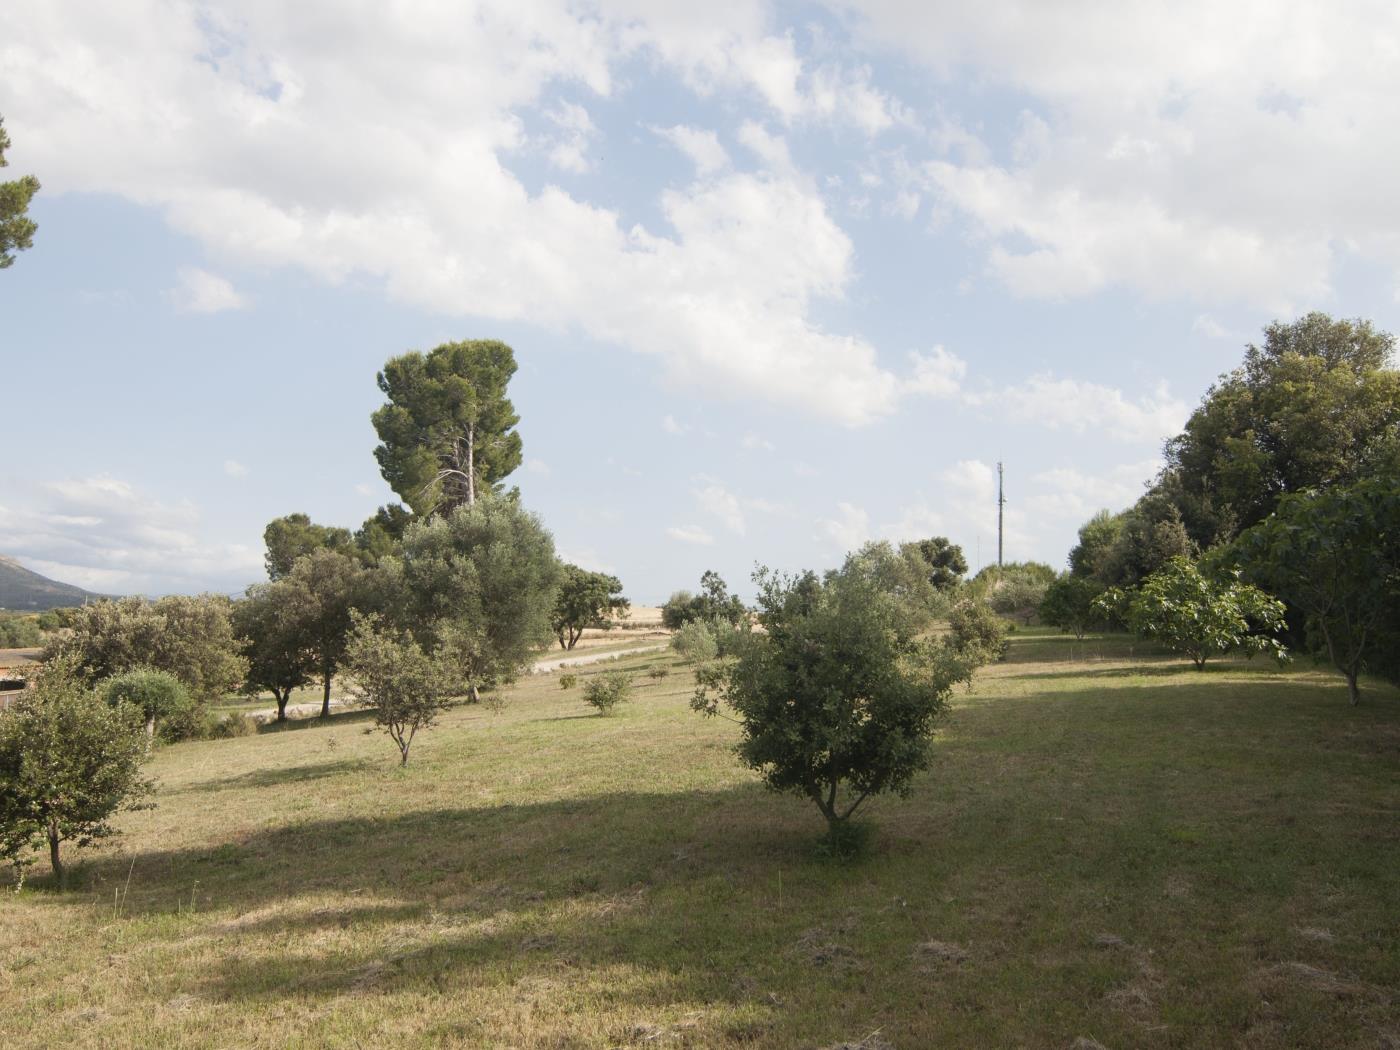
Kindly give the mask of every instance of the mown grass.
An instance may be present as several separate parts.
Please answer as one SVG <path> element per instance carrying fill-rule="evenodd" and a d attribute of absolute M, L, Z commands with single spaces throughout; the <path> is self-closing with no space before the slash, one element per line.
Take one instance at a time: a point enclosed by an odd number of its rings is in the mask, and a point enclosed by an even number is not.
<path fill-rule="evenodd" d="M 767 794 L 732 759 L 733 725 L 691 714 L 687 670 L 651 653 L 577 671 L 638 670 L 636 700 L 601 718 L 547 675 L 515 687 L 503 712 L 461 707 L 419 740 L 404 771 L 390 742 L 356 714 L 238 739 L 173 745 L 155 756 L 159 808 L 123 818 L 124 837 L 83 863 L 77 892 L 57 896 L 39 880 L 0 904 L 0 1045 L 221 1046 L 824 1047 L 874 1034 L 893 1047 L 1066 1047 L 1090 1038 L 1107 1047 L 1380 1047 L 1400 1044 L 1400 696 L 1377 685 L 1354 710 L 1339 679 L 1312 669 L 1226 663 L 1202 672 L 1119 639 L 1070 640 L 1022 630 L 1009 658 L 960 696 L 940 735 L 936 764 L 907 799 L 876 804 L 874 855 L 850 865 L 817 856 L 820 819 L 811 804 Z M 673 670 L 657 683 L 644 674 L 658 664 Z"/>

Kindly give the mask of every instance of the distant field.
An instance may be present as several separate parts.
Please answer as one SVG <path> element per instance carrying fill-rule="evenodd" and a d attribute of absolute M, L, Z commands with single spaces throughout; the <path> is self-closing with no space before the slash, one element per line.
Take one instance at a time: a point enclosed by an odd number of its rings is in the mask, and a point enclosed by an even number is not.
<path fill-rule="evenodd" d="M 837 865 L 814 854 L 820 820 L 810 803 L 769 795 L 732 759 L 733 725 L 689 712 L 689 674 L 666 654 L 619 660 L 640 673 L 638 699 L 611 718 L 596 717 L 552 676 L 529 677 L 510 691 L 504 712 L 460 707 L 415 744 L 411 766 L 400 772 L 393 745 L 358 713 L 227 740 L 164 747 L 151 764 L 162 783 L 157 809 L 124 817 L 125 835 L 74 872 L 81 891 L 55 896 L 40 879 L 0 905 L 0 1046 L 440 1047 L 826 1047 L 865 1040 L 870 1047 L 1094 1047 L 1397 1047 L 1400 1032 L 1400 693 L 1377 686 L 1352 710 L 1339 679 L 1307 666 L 1281 672 L 1264 663 L 1214 666 L 1203 673 L 1121 639 L 1073 640 L 1020 630 L 1009 658 L 962 693 L 939 738 L 937 762 L 908 799 L 878 802 L 875 854 L 859 864 Z M 641 675 L 655 665 L 672 669 L 659 684 Z"/>

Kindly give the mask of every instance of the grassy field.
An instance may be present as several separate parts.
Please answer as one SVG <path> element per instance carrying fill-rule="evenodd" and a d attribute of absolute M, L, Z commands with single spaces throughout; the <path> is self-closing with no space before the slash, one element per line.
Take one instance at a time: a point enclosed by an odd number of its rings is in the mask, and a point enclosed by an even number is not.
<path fill-rule="evenodd" d="M 666 656 L 634 657 L 601 667 L 674 668 L 611 718 L 596 717 L 552 675 L 526 679 L 501 712 L 461 707 L 419 740 L 404 771 L 389 740 L 357 715 L 161 749 L 151 766 L 161 782 L 157 809 L 123 817 L 124 836 L 82 864 L 74 893 L 54 895 L 38 877 L 21 894 L 0 898 L 0 1046 L 510 1047 L 1004 1047 L 1400 1047 L 1400 695 L 1377 685 L 1354 710 L 1339 678 L 1311 668 L 1228 663 L 1203 672 L 1117 639 L 1080 642 L 1021 630 L 1009 658 L 960 695 L 939 737 L 936 764 L 907 799 L 876 803 L 874 855 L 842 866 L 814 853 L 821 822 L 811 803 L 766 794 L 730 755 L 734 726 L 689 712 L 689 675 Z"/>

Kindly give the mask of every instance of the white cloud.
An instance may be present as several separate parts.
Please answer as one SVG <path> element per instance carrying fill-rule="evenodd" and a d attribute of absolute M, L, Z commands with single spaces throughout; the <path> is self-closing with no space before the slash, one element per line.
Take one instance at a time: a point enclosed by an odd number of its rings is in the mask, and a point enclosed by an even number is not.
<path fill-rule="evenodd" d="M 776 451 L 776 447 L 772 442 L 758 434 L 752 432 L 748 432 L 743 435 L 741 442 L 742 447 L 750 450 L 771 452 Z"/>
<path fill-rule="evenodd" d="M 698 525 L 689 525 L 666 528 L 666 535 L 679 541 L 693 544 L 706 546 L 713 545 L 714 539 L 710 533 Z"/>
<path fill-rule="evenodd" d="M 678 421 L 672 415 L 668 414 L 662 419 L 662 428 L 668 434 L 674 436 L 681 436 L 688 432 L 691 427 Z"/>
<path fill-rule="evenodd" d="M 1210 339 L 1221 340 L 1231 338 L 1231 333 L 1214 318 L 1207 314 L 1199 314 L 1192 323 L 1192 332 Z"/>
<path fill-rule="evenodd" d="M 364 496 L 369 496 L 373 495 L 374 490 L 372 486 L 367 483 L 358 483 L 353 487 L 356 494 Z"/>
<path fill-rule="evenodd" d="M 844 551 L 852 551 L 863 545 L 870 537 L 870 519 L 867 511 L 848 502 L 842 501 L 837 504 L 837 515 L 833 518 L 822 519 L 820 523 L 824 534 Z"/>
<path fill-rule="evenodd" d="M 237 591 L 262 576 L 262 551 L 247 546 L 212 542 L 202 537 L 201 515 L 191 503 L 163 504 L 142 494 L 126 481 L 106 476 L 49 482 L 33 492 L 29 511 L 0 508 L 0 550 L 38 566 L 53 568 L 56 577 L 111 592 L 156 593 L 201 590 L 212 586 Z"/>
<path fill-rule="evenodd" d="M 941 346 L 935 346 L 929 354 L 910 352 L 909 357 L 913 366 L 913 374 L 905 383 L 904 387 L 907 393 L 926 395 L 937 398 L 950 398 L 958 396 L 967 370 L 967 365 L 963 360 Z"/>
<path fill-rule="evenodd" d="M 196 313 L 214 313 L 245 308 L 247 302 L 227 279 L 199 268 L 185 267 L 178 272 L 178 285 L 167 292 L 168 299 L 181 311 Z"/>
<path fill-rule="evenodd" d="M 688 157 L 694 165 L 699 176 L 707 176 L 727 168 L 731 159 L 713 130 L 699 129 L 683 125 L 677 125 L 667 128 L 655 128 L 655 132 L 670 142 Z"/>
<path fill-rule="evenodd" d="M 978 5 L 849 0 L 871 45 L 891 47 L 949 79 L 957 76 L 1004 88 L 1027 100 L 1019 134 L 994 164 L 988 147 L 953 158 L 953 143 L 940 142 L 924 171 L 924 187 L 963 216 L 985 244 L 988 269 L 1019 294 L 1058 299 L 1123 285 L 1151 297 L 1184 297 L 1205 302 L 1239 302 L 1280 312 L 1327 299 L 1338 264 L 1350 253 L 1400 271 L 1400 208 L 1388 175 L 1400 160 L 1400 63 L 1358 58 L 1386 54 L 1400 31 L 1400 9 L 1356 6 L 1333 9 L 1297 0 L 1264 6 L 1191 0 L 1170 6 L 1142 0 L 1093 9 L 1092 18 L 1066 17 L 1063 7 L 1026 0 Z"/>
<path fill-rule="evenodd" d="M 1189 411 L 1185 403 L 1171 396 L 1163 383 L 1150 395 L 1133 400 L 1117 389 L 1094 383 L 1042 375 L 991 394 L 966 395 L 969 403 L 989 409 L 998 417 L 1007 421 L 1036 423 L 1054 429 L 1064 429 L 1079 433 L 1092 429 L 1102 429 L 1123 440 L 1155 444 L 1181 430 Z"/>
<path fill-rule="evenodd" d="M 786 140 L 781 136 L 772 134 L 758 122 L 745 120 L 738 132 L 738 139 L 772 171 L 784 174 L 791 174 L 795 169 Z"/>
<path fill-rule="evenodd" d="M 246 477 L 249 473 L 248 467 L 241 463 L 233 459 L 229 459 L 224 462 L 223 467 L 224 473 L 231 477 L 237 478 Z"/>
<path fill-rule="evenodd" d="M 586 109 L 579 105 L 565 101 L 547 113 L 548 118 L 557 127 L 557 136 L 548 155 L 551 165 L 571 173 L 580 174 L 588 172 L 592 166 L 587 153 L 591 141 L 598 133 Z"/>
<path fill-rule="evenodd" d="M 548 477 L 553 473 L 548 464 L 539 458 L 527 458 L 524 464 L 526 471 L 541 477 Z"/>
<path fill-rule="evenodd" d="M 746 523 L 739 498 L 712 479 L 701 478 L 697 480 L 700 486 L 693 490 L 693 494 L 702 510 L 718 518 L 723 526 L 730 532 L 742 536 L 746 530 Z"/>
<path fill-rule="evenodd" d="M 1134 503 L 1164 464 L 1159 458 L 1111 467 L 1091 474 L 1072 467 L 1054 468 L 1036 473 L 1031 480 L 1040 490 L 1026 500 L 1027 508 L 1038 517 L 1058 518 L 1081 523 L 1103 508 L 1116 512 Z"/>
<path fill-rule="evenodd" d="M 615 67 L 642 56 L 677 73 L 698 92 L 754 90 L 785 122 L 822 114 L 813 91 L 827 82 L 803 67 L 789 35 L 772 33 L 767 6 L 743 1 L 697 11 L 630 0 L 606 0 L 588 12 L 560 3 L 425 7 L 407 18 L 391 7 L 366 7 L 325 33 L 327 11 L 315 5 L 249 0 L 234 17 L 183 0 L 140 0 L 74 18 L 58 6 L 0 14 L 10 129 L 49 191 L 111 193 L 163 211 L 171 225 L 223 258 L 260 266 L 298 268 L 325 282 L 365 281 L 381 285 L 391 298 L 454 316 L 578 329 L 599 341 L 662 357 L 671 379 L 721 394 L 770 401 L 854 426 L 895 411 L 898 383 L 866 340 L 830 330 L 814 320 L 814 303 L 842 298 L 855 273 L 853 246 L 813 184 L 784 164 L 764 174 L 730 172 L 660 197 L 660 220 L 649 228 L 553 185 L 529 190 L 508 166 L 528 143 L 524 118 L 538 112 L 562 135 L 552 161 L 574 171 L 584 165 L 592 120 L 579 104 L 558 97 L 559 84 L 608 99 Z M 745 138 L 781 163 L 786 146 L 754 125 Z M 849 116 L 870 128 L 881 123 L 871 87 Z M 227 309 L 239 300 L 222 291 L 189 300 Z M 860 71 L 832 83 L 869 84 Z"/>

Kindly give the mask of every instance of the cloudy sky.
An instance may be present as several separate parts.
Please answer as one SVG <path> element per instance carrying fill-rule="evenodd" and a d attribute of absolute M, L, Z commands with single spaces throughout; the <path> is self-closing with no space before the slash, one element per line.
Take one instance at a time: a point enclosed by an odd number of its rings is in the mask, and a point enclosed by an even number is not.
<path fill-rule="evenodd" d="M 1393 4 L 859 1 L 810 5 L 654 0 L 205 4 L 132 0 L 0 7 L 0 113 L 14 142 L 6 175 L 38 175 L 37 243 L 0 277 L 0 551 L 54 577 L 108 592 L 236 591 L 261 575 L 261 527 L 292 510 L 352 528 L 391 496 L 372 460 L 376 370 L 389 355 L 461 338 L 501 337 L 515 347 L 526 466 L 514 479 L 568 558 L 621 575 L 635 600 L 655 601 L 713 567 L 742 584 L 756 561 L 787 568 L 828 566 L 865 539 L 950 534 L 979 564 L 995 558 L 995 462 L 1006 462 L 1008 557 L 1063 563 L 1077 526 L 1097 508 L 1127 506 L 1157 468 L 1161 443 L 1266 322 L 1316 308 L 1400 328 L 1400 11 Z"/>

